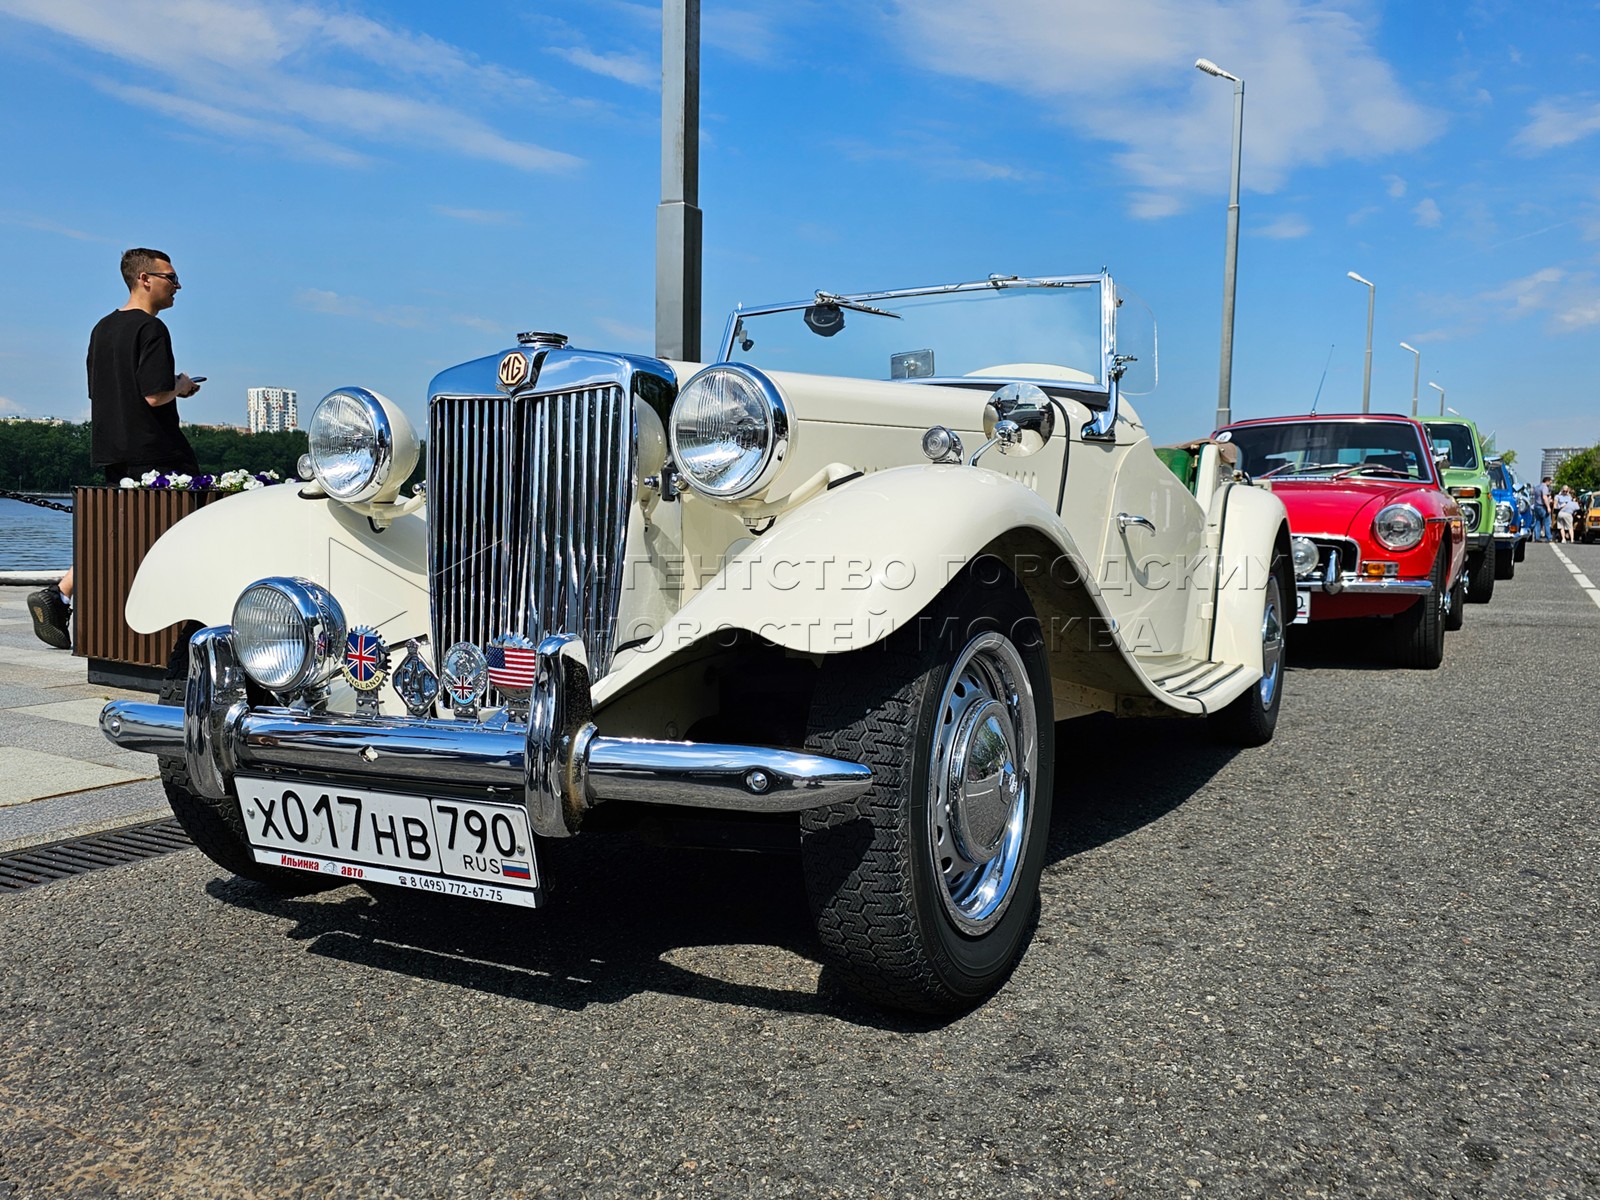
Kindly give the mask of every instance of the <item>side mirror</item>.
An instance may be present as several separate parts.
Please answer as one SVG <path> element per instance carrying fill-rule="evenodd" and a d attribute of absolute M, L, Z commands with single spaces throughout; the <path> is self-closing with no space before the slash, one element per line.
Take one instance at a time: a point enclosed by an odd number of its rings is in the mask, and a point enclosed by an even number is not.
<path fill-rule="evenodd" d="M 1015 383 L 1004 386 L 992 395 L 985 407 L 983 419 L 985 434 L 1005 455 L 1026 456 L 1036 453 L 1047 443 L 1053 434 L 1056 417 L 1054 405 L 1043 389 L 1033 384 Z"/>

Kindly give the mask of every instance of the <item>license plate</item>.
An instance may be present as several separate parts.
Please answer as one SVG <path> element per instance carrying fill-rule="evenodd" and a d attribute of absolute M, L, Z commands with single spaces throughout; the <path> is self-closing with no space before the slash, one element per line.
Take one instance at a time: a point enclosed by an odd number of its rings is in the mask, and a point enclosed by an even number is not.
<path fill-rule="evenodd" d="M 542 899 L 536 861 L 525 811 L 514 805 L 415 796 L 308 782 L 238 777 L 237 787 L 248 836 L 257 863 L 336 876 L 353 882 L 372 881 L 436 893 L 535 907 Z"/>
<path fill-rule="evenodd" d="M 1292 623 L 1296 624 L 1309 623 L 1311 608 L 1311 593 L 1307 590 L 1297 590 L 1297 603 L 1296 614 Z"/>

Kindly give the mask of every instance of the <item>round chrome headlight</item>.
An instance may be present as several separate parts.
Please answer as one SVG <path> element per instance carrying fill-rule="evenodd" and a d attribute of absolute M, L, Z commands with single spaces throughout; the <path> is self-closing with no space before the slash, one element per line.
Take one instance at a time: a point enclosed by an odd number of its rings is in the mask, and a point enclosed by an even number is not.
<path fill-rule="evenodd" d="M 273 577 L 254 582 L 242 592 L 235 605 L 232 619 L 240 664 L 253 681 L 273 692 L 290 693 L 325 683 L 338 668 L 346 641 L 346 619 L 341 607 L 328 590 L 311 581 L 299 578 Z"/>
<path fill-rule="evenodd" d="M 331 392 L 316 406 L 308 430 L 309 453 L 315 478 L 332 498 L 348 502 L 389 499 L 396 494 L 415 465 L 419 445 L 409 422 L 391 400 L 362 388 L 348 387 Z"/>
<path fill-rule="evenodd" d="M 1379 544 L 1391 551 L 1401 551 L 1413 549 L 1422 541 L 1425 529 L 1425 522 L 1419 511 L 1408 503 L 1390 504 L 1378 512 L 1373 521 L 1372 534 Z"/>
<path fill-rule="evenodd" d="M 1319 549 L 1311 539 L 1301 536 L 1296 536 L 1291 539 L 1292 562 L 1296 578 L 1304 578 L 1316 573 L 1319 560 Z"/>
<path fill-rule="evenodd" d="M 788 452 L 791 417 L 780 390 L 763 372 L 743 365 L 718 364 L 698 372 L 681 390 L 670 415 L 669 434 L 675 464 L 693 488 L 711 498 L 729 500 L 743 498 L 757 493 L 772 481 Z"/>

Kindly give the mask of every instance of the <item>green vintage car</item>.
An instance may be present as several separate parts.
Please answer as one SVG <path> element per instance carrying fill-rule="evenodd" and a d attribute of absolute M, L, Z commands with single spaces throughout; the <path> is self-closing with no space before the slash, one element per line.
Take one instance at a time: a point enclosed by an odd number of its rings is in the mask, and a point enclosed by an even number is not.
<path fill-rule="evenodd" d="M 1466 572 L 1468 602 L 1487 603 L 1492 598 L 1495 582 L 1495 507 L 1487 461 L 1479 431 L 1472 420 L 1458 416 L 1419 417 L 1427 429 L 1437 454 L 1447 457 L 1443 472 L 1446 489 L 1456 498 L 1462 510 L 1468 537 Z"/>

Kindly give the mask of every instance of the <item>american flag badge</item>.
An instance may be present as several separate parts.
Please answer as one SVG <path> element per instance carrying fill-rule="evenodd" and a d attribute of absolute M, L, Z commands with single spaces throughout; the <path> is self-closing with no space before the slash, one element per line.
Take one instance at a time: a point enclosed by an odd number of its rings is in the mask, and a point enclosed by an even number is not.
<path fill-rule="evenodd" d="M 488 685 L 488 669 L 485 654 L 475 644 L 463 641 L 453 644 L 445 653 L 441 662 L 441 687 L 457 717 L 468 719 L 476 718 L 478 705 Z"/>
<path fill-rule="evenodd" d="M 426 716 L 432 709 L 440 690 L 439 677 L 421 656 L 418 638 L 408 639 L 406 655 L 393 674 L 393 687 L 407 707 L 408 714 L 413 717 Z"/>
<path fill-rule="evenodd" d="M 381 637 L 370 627 L 358 626 L 347 633 L 345 652 L 341 666 L 341 673 L 352 688 L 361 693 L 376 692 L 388 676 L 389 652 Z"/>
<path fill-rule="evenodd" d="M 525 636 L 507 633 L 491 640 L 486 649 L 488 684 L 503 696 L 512 707 L 521 708 L 526 705 L 535 681 L 537 666 L 537 651 L 533 642 Z"/>

